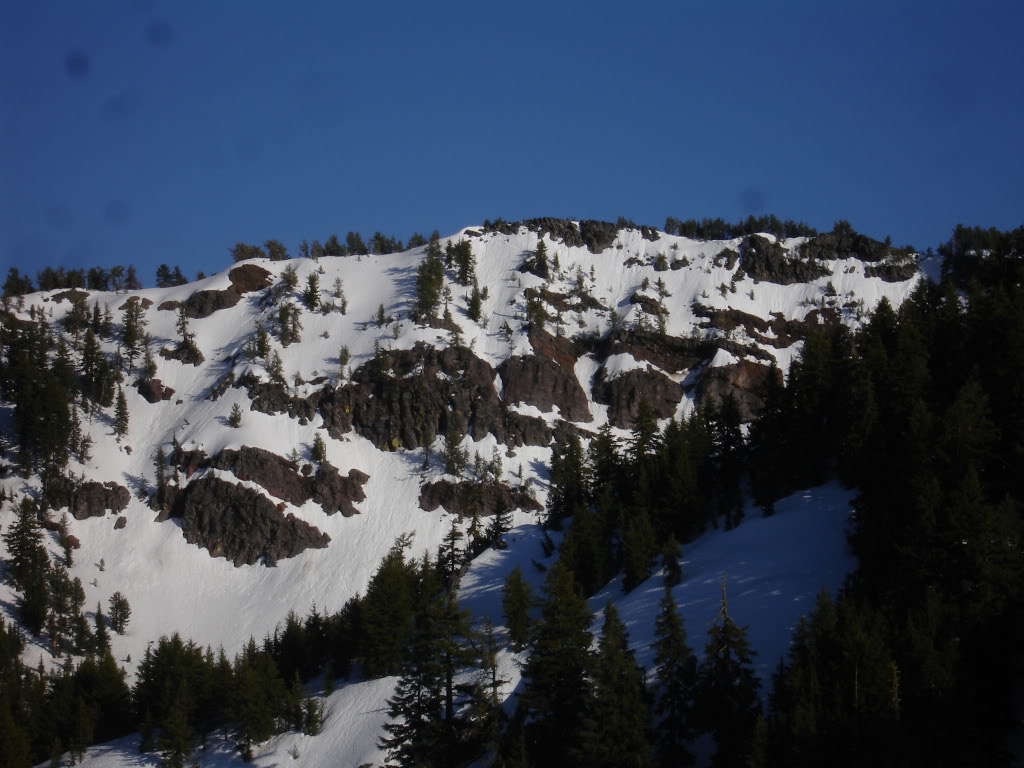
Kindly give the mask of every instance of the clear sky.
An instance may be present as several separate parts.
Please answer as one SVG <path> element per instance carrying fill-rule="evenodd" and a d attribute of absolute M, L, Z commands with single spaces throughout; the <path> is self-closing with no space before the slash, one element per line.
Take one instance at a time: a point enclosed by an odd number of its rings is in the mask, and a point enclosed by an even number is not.
<path fill-rule="evenodd" d="M 41 1 L 0 4 L 0 264 L 34 272 L 43 265 L 135 264 L 149 286 L 156 264 L 180 265 L 187 275 L 225 268 L 232 243 L 280 239 L 294 252 L 298 242 L 356 230 L 367 238 L 378 230 L 405 241 L 413 232 L 446 234 L 488 218 L 562 217 L 611 219 L 621 216 L 661 227 L 666 217 L 693 218 L 772 213 L 827 229 L 842 217 L 867 234 L 925 248 L 947 240 L 955 223 L 1011 228 L 1024 224 L 1024 46 L 1024 4 L 1017 0 L 847 2 L 843 0 L 608 2 L 601 0 L 296 2 L 127 0 Z"/>

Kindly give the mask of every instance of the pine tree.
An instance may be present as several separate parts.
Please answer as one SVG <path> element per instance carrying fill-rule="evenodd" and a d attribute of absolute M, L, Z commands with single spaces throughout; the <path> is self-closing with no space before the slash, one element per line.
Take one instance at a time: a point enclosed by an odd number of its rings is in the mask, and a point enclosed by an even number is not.
<path fill-rule="evenodd" d="M 320 300 L 319 277 L 316 272 L 312 272 L 308 275 L 306 288 L 303 294 L 303 300 L 307 307 L 311 311 L 317 311 L 320 307 Z"/>
<path fill-rule="evenodd" d="M 650 749 L 648 737 L 649 710 L 645 690 L 644 670 L 638 666 L 629 645 L 627 632 L 613 603 L 609 602 L 605 609 L 605 619 L 594 664 L 593 679 L 593 695 L 588 705 L 579 749 L 576 756 L 579 764 L 612 768 L 648 766 Z"/>
<path fill-rule="evenodd" d="M 311 455 L 314 461 L 321 462 L 321 463 L 327 461 L 327 446 L 322 436 L 318 432 L 314 437 L 314 439 L 311 450 Z"/>
<path fill-rule="evenodd" d="M 232 406 L 228 419 L 228 423 L 232 428 L 236 428 L 240 427 L 243 415 L 240 405 L 236 402 Z"/>
<path fill-rule="evenodd" d="M 695 758 L 689 750 L 689 743 L 695 734 L 692 715 L 697 675 L 697 658 L 687 643 L 685 629 L 670 589 L 666 589 L 660 604 L 660 610 L 655 625 L 655 662 L 658 681 L 654 709 L 657 719 L 655 741 L 658 764 L 664 768 L 692 765 Z"/>
<path fill-rule="evenodd" d="M 592 668 L 590 622 L 591 616 L 584 599 L 578 590 L 570 570 L 559 561 L 549 571 L 545 586 L 546 597 L 542 609 L 542 621 L 538 626 L 531 653 L 525 669 L 526 685 L 523 700 L 527 715 L 524 735 L 530 759 L 538 766 L 562 766 L 570 764 L 573 751 L 579 747 L 584 715 L 591 699 L 590 676 Z"/>
<path fill-rule="evenodd" d="M 111 596 L 109 602 L 109 613 L 111 626 L 117 634 L 123 635 L 130 619 L 131 613 L 131 609 L 127 598 L 119 591 L 115 591 Z"/>
<path fill-rule="evenodd" d="M 503 589 L 502 604 L 511 643 L 514 650 L 520 651 L 528 644 L 531 622 L 529 613 L 533 602 L 532 591 L 528 582 L 524 579 L 522 571 L 517 565 L 506 578 Z"/>
<path fill-rule="evenodd" d="M 710 628 L 703 658 L 698 668 L 694 713 L 696 721 L 714 736 L 717 750 L 712 760 L 713 768 L 739 768 L 747 765 L 754 746 L 755 729 L 760 713 L 758 693 L 759 683 L 752 666 L 753 651 L 750 646 L 746 628 L 738 626 L 729 614 L 725 585 L 723 582 L 721 607 L 718 620 Z"/>
<path fill-rule="evenodd" d="M 128 430 L 129 418 L 128 408 L 125 396 L 120 385 L 117 390 L 114 423 L 114 433 L 119 439 L 125 436 Z"/>

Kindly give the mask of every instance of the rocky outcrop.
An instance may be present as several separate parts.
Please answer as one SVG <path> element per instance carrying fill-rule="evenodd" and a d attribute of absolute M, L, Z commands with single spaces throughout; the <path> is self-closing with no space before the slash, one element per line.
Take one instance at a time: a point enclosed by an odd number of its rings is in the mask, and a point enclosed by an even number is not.
<path fill-rule="evenodd" d="M 833 273 L 816 259 L 817 250 L 805 250 L 803 256 L 793 255 L 779 243 L 771 241 L 760 235 L 749 235 L 740 243 L 741 265 L 743 271 L 753 279 L 785 285 L 803 282 L 810 282 L 821 277 L 829 276 Z"/>
<path fill-rule="evenodd" d="M 641 403 L 645 401 L 651 406 L 658 418 L 668 418 L 674 416 L 678 405 L 682 401 L 683 393 L 682 386 L 660 371 L 648 367 L 646 370 L 635 369 L 627 371 L 609 380 L 604 378 L 603 369 L 595 379 L 593 394 L 596 402 L 608 405 L 608 418 L 613 425 L 625 429 L 632 429 L 639 412 Z"/>
<path fill-rule="evenodd" d="M 185 313 L 188 318 L 199 319 L 207 317 L 217 311 L 235 306 L 241 300 L 241 294 L 231 288 L 223 290 L 202 290 L 194 292 L 184 303 Z"/>
<path fill-rule="evenodd" d="M 504 387 L 504 400 L 509 403 L 519 402 L 535 406 L 545 412 L 550 412 L 554 407 L 558 407 L 560 416 L 570 421 L 590 422 L 592 417 L 586 395 L 572 369 L 567 369 L 548 357 L 537 355 L 509 357 L 497 368 Z"/>
<path fill-rule="evenodd" d="M 714 356 L 717 347 L 714 342 L 701 339 L 684 338 L 652 333 L 640 333 L 631 331 L 621 331 L 595 348 L 595 352 L 601 359 L 616 354 L 628 353 L 638 360 L 649 362 L 664 371 L 678 373 L 691 369 Z"/>
<path fill-rule="evenodd" d="M 52 481 L 47 489 L 47 496 L 50 506 L 56 509 L 67 506 L 74 519 L 82 520 L 92 517 L 102 517 L 109 511 L 120 512 L 127 508 L 131 495 L 128 488 L 112 481 L 100 482 L 92 480 L 81 482 L 62 477 Z"/>
<path fill-rule="evenodd" d="M 198 469 L 211 468 L 229 472 L 240 480 L 254 482 L 276 498 L 298 506 L 313 499 L 328 515 L 340 512 L 347 517 L 359 512 L 353 505 L 366 499 L 362 487 L 370 477 L 354 468 L 344 477 L 329 462 L 321 462 L 314 474 L 309 464 L 303 466 L 301 472 L 298 464 L 261 448 L 244 446 L 238 450 L 226 449 L 211 457 L 207 457 L 204 452 L 177 450 L 170 459 L 190 478 Z"/>
<path fill-rule="evenodd" d="M 120 312 L 126 309 L 128 305 L 133 304 L 141 303 L 141 309 L 144 311 L 150 308 L 154 302 L 148 298 L 141 298 L 138 296 L 131 296 L 117 308 Z"/>
<path fill-rule="evenodd" d="M 233 291 L 240 295 L 250 292 L 258 291 L 268 287 L 272 284 L 272 273 L 256 264 L 242 264 L 231 269 L 228 275 Z"/>
<path fill-rule="evenodd" d="M 521 414 L 510 410 L 505 416 L 505 428 L 504 443 L 509 446 L 520 446 L 524 445 L 537 446 L 546 446 L 550 444 L 553 431 L 543 418 Z"/>
<path fill-rule="evenodd" d="M 455 482 L 445 479 L 426 483 L 421 488 L 419 503 L 421 509 L 430 512 L 443 506 L 448 513 L 456 515 L 461 518 L 470 516 L 475 512 L 481 516 L 491 516 L 502 510 L 522 509 L 529 511 L 542 511 L 542 506 L 522 487 L 513 488 L 504 483 L 486 483 L 470 481 Z"/>
<path fill-rule="evenodd" d="M 157 309 L 167 311 L 176 310 L 183 305 L 186 316 L 192 319 L 199 319 L 207 317 L 218 311 L 235 306 L 241 299 L 242 295 L 248 292 L 261 290 L 270 286 L 272 282 L 272 276 L 270 272 L 254 264 L 246 264 L 234 268 L 229 273 L 230 286 L 225 289 L 207 289 L 194 292 L 184 302 L 169 300 L 161 303 Z"/>
<path fill-rule="evenodd" d="M 175 499 L 174 516 L 181 520 L 183 534 L 187 542 L 206 548 L 212 557 L 226 557 L 237 567 L 261 562 L 270 567 L 279 560 L 292 557 L 310 548 L 325 548 L 330 540 L 329 536 L 291 514 L 285 515 L 268 499 L 260 493 L 239 483 L 232 484 L 215 477 L 205 477 L 188 484 Z"/>
<path fill-rule="evenodd" d="M 319 393 L 307 398 L 292 396 L 282 384 L 270 382 L 262 382 L 250 373 L 239 378 L 233 386 L 245 388 L 251 401 L 250 409 L 256 411 L 270 415 L 286 413 L 292 418 L 311 420 L 316 412 Z"/>
<path fill-rule="evenodd" d="M 748 336 L 760 343 L 777 348 L 785 348 L 806 337 L 809 326 L 827 325 L 840 322 L 839 313 L 833 308 L 829 307 L 809 311 L 803 320 L 787 319 L 782 313 L 773 312 L 768 320 L 731 308 L 719 309 L 695 303 L 692 308 L 695 315 L 708 318 L 699 325 L 703 328 L 716 328 L 726 332 L 742 328 Z M 753 347 L 743 347 L 738 351 L 716 340 L 715 345 L 733 353 L 752 354 L 763 359 L 771 359 L 766 354 L 754 352 Z"/>
<path fill-rule="evenodd" d="M 711 368 L 705 371 L 696 388 L 697 402 L 720 402 L 730 393 L 734 396 L 739 407 L 742 422 L 750 422 L 757 418 L 764 408 L 764 393 L 769 383 L 769 378 L 774 376 L 776 385 L 782 387 L 782 374 L 778 369 L 750 361 L 744 360 L 734 364 Z"/>
<path fill-rule="evenodd" d="M 63 290 L 48 297 L 53 301 L 58 304 L 62 303 L 65 299 L 73 304 L 77 301 L 85 301 L 90 295 L 86 290 L 74 289 Z"/>
<path fill-rule="evenodd" d="M 165 387 L 160 379 L 143 379 L 136 382 L 136 387 L 140 395 L 148 402 L 152 404 L 171 399 L 176 391 L 173 388 Z"/>
<path fill-rule="evenodd" d="M 463 347 L 451 347 L 441 350 L 419 343 L 413 349 L 382 352 L 355 371 L 350 382 L 341 388 L 321 390 L 316 397 L 317 407 L 330 434 L 337 439 L 352 429 L 382 449 L 415 448 L 439 435 L 447 435 L 451 432 L 468 434 L 478 441 L 491 432 L 501 441 L 504 435 L 504 417 L 494 384 L 494 368 Z"/>
<path fill-rule="evenodd" d="M 637 292 L 630 297 L 630 304 L 637 305 L 646 313 L 655 316 L 666 316 L 670 313 L 658 300 L 650 296 Z"/>
<path fill-rule="evenodd" d="M 159 355 L 165 359 L 173 359 L 188 365 L 199 366 L 206 360 L 204 356 L 197 346 L 193 345 L 179 344 L 173 348 L 164 348 L 160 350 Z"/>

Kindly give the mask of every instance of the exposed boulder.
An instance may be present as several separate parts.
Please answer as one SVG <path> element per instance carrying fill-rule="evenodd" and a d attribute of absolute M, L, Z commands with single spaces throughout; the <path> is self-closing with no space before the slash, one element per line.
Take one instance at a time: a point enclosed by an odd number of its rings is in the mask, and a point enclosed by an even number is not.
<path fill-rule="evenodd" d="M 127 518 L 124 516 L 119 516 L 116 520 L 114 525 L 114 529 L 119 530 L 124 529 L 127 525 Z"/>
<path fill-rule="evenodd" d="M 182 302 L 177 300 L 165 300 L 158 305 L 158 311 L 176 311 Z"/>
<path fill-rule="evenodd" d="M 461 518 L 471 516 L 475 510 L 481 516 L 492 516 L 500 510 L 523 509 L 529 511 L 542 511 L 542 506 L 522 487 L 512 488 L 504 483 L 485 483 L 473 481 L 452 482 L 446 479 L 425 483 L 421 488 L 419 503 L 421 509 L 430 512 L 442 506 L 451 514 L 457 515 Z"/>
<path fill-rule="evenodd" d="M 734 364 L 707 369 L 696 386 L 697 402 L 714 401 L 720 402 L 730 393 L 734 396 L 738 405 L 742 421 L 749 422 L 757 418 L 764 408 L 764 393 L 770 377 L 775 376 L 777 386 L 782 386 L 782 374 L 778 369 L 743 359 Z"/>
<path fill-rule="evenodd" d="M 551 335 L 545 331 L 537 329 L 531 329 L 528 336 L 529 341 L 536 354 L 549 358 L 567 370 L 573 372 L 578 358 L 578 353 L 575 343 L 569 338 Z"/>
<path fill-rule="evenodd" d="M 330 540 L 329 536 L 291 514 L 285 515 L 264 495 L 240 483 L 232 484 L 215 477 L 205 477 L 188 484 L 175 499 L 174 516 L 182 520 L 182 534 L 188 542 L 206 548 L 212 557 L 226 557 L 237 567 L 262 562 L 270 567 L 279 560 L 294 556 L 310 548 L 325 548 Z"/>
<path fill-rule="evenodd" d="M 160 379 L 142 379 L 136 382 L 136 387 L 140 395 L 148 402 L 152 404 L 171 399 L 176 391 L 173 388 L 165 387 Z"/>
<path fill-rule="evenodd" d="M 593 393 L 595 401 L 609 406 L 608 416 L 613 425 L 625 429 L 632 428 L 638 415 L 641 403 L 645 401 L 651 406 L 658 418 L 668 418 L 674 416 L 678 405 L 682 401 L 683 393 L 681 385 L 660 371 L 649 368 L 645 370 L 635 369 L 624 372 L 610 380 L 605 378 L 603 368 L 595 379 Z"/>

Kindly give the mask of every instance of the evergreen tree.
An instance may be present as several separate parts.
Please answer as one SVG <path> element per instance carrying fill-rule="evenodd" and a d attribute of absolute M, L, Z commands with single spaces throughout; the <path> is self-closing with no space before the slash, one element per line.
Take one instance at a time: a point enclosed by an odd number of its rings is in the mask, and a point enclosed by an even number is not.
<path fill-rule="evenodd" d="M 320 307 L 320 298 L 319 277 L 316 272 L 311 272 L 307 278 L 307 284 L 303 294 L 303 300 L 308 310 L 313 311 L 317 311 Z"/>
<path fill-rule="evenodd" d="M 613 603 L 609 602 L 605 609 L 605 619 L 594 664 L 593 679 L 593 694 L 586 711 L 586 720 L 582 733 L 582 742 L 577 753 L 578 764 L 615 768 L 633 766 L 638 768 L 650 765 L 648 732 L 649 712 L 645 689 L 645 671 L 638 666 L 629 647 L 628 634 Z"/>
<path fill-rule="evenodd" d="M 117 390 L 117 395 L 114 420 L 114 432 L 118 439 L 123 437 L 127 434 L 129 419 L 128 407 L 124 393 L 120 385 Z"/>
<path fill-rule="evenodd" d="M 130 619 L 131 613 L 131 609 L 127 598 L 119 591 L 115 591 L 111 596 L 109 602 L 109 612 L 111 626 L 118 635 L 123 635 Z"/>
<path fill-rule="evenodd" d="M 546 597 L 542 609 L 542 622 L 538 625 L 531 654 L 525 668 L 526 686 L 522 704 L 526 707 L 525 743 L 532 764 L 540 766 L 563 766 L 571 763 L 571 757 L 580 746 L 583 717 L 591 699 L 590 676 L 592 668 L 590 624 L 591 616 L 568 568 L 559 561 L 549 571 L 545 586 Z"/>
<path fill-rule="evenodd" d="M 714 736 L 717 749 L 712 761 L 713 768 L 733 768 L 747 765 L 754 748 L 755 729 L 760 712 L 758 693 L 759 683 L 752 666 L 753 651 L 750 646 L 746 628 L 737 625 L 729 613 L 725 586 L 723 583 L 721 607 L 718 620 L 709 629 L 704 656 L 698 668 L 694 713 L 695 719 L 703 728 Z"/>
<path fill-rule="evenodd" d="M 695 759 L 689 749 L 689 743 L 695 734 L 692 716 L 697 675 L 697 659 L 687 643 L 685 629 L 670 589 L 666 589 L 660 604 L 660 610 L 655 625 L 655 663 L 658 680 L 654 710 L 656 717 L 655 742 L 658 765 L 665 768 L 692 765 Z"/>
<path fill-rule="evenodd" d="M 232 428 L 236 428 L 240 427 L 243 415 L 240 405 L 236 401 L 232 406 L 228 419 L 228 423 Z"/>
<path fill-rule="evenodd" d="M 529 613 L 533 602 L 532 591 L 529 584 L 524 578 L 521 570 L 517 565 L 506 578 L 503 589 L 502 605 L 510 640 L 514 650 L 521 651 L 528 643 L 531 624 Z"/>
<path fill-rule="evenodd" d="M 421 321 L 425 321 L 435 316 L 440 302 L 444 279 L 444 266 L 440 244 L 440 236 L 435 232 L 431 237 L 424 258 L 417 270 L 415 316 Z"/>
<path fill-rule="evenodd" d="M 313 460 L 321 463 L 327 461 L 327 446 L 322 436 L 318 432 L 314 437 L 311 453 Z"/>

